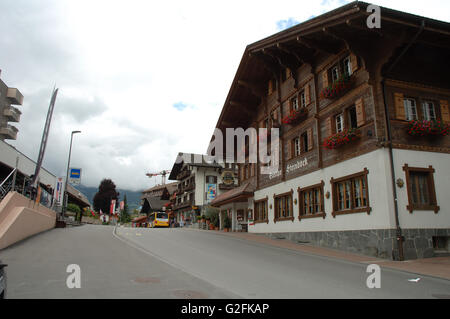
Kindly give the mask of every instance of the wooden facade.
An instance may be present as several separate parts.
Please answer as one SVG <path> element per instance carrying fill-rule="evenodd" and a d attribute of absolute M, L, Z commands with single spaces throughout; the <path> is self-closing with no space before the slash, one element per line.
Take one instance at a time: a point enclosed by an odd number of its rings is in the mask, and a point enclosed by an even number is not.
<path fill-rule="evenodd" d="M 450 28 L 448 24 L 426 19 L 426 26 L 396 68 L 388 75 L 383 74 L 420 29 L 421 18 L 382 8 L 382 28 L 378 30 L 369 29 L 365 24 L 368 14 L 365 10 L 365 4 L 360 2 L 348 5 L 248 46 L 241 62 L 217 125 L 224 131 L 226 127 L 261 128 L 280 127 L 281 151 L 280 155 L 281 171 L 277 176 L 260 175 L 260 164 L 245 164 L 240 170 L 240 180 L 254 179 L 258 189 L 288 180 L 386 146 L 387 133 L 381 80 L 386 82 L 386 101 L 392 133 L 392 146 L 398 148 L 450 153 L 450 136 L 423 138 L 411 136 L 407 133 L 408 122 L 403 111 L 403 97 L 412 97 L 417 100 L 418 120 L 422 120 L 421 101 L 433 101 L 437 117 L 446 123 L 450 122 L 448 103 L 450 99 L 449 65 L 445 58 L 450 55 Z M 357 138 L 347 145 L 330 150 L 323 147 L 324 140 L 338 130 L 337 117 L 341 120 L 343 129 L 355 127 Z M 321 92 L 333 83 L 336 69 L 339 76 L 345 73 L 350 74 L 349 87 L 335 97 L 329 98 L 321 96 Z M 295 98 L 299 108 L 307 109 L 307 114 L 295 124 L 285 124 L 281 121 L 291 112 Z M 296 151 L 295 138 L 299 138 L 300 152 Z M 429 67 L 428 61 L 433 62 L 433 68 Z M 245 175 L 248 166 L 251 174 Z"/>
<path fill-rule="evenodd" d="M 245 163 L 239 163 L 239 182 L 255 185 L 254 198 L 248 200 L 247 212 L 255 217 L 248 231 L 263 233 L 289 233 L 286 237 L 298 240 L 311 240 L 321 245 L 348 247 L 348 236 L 356 236 L 351 242 L 362 246 L 348 248 L 379 257 L 387 257 L 397 259 L 433 256 L 433 247 L 415 247 L 414 238 L 421 235 L 428 244 L 443 236 L 450 242 L 450 202 L 444 192 L 448 187 L 450 142 L 449 134 L 450 66 L 446 58 L 450 55 L 450 24 L 381 7 L 381 29 L 367 28 L 367 4 L 359 0 L 247 46 L 216 125 L 223 133 L 228 128 L 280 128 L 279 170 L 272 174 L 261 174 L 262 163 L 249 163 L 248 154 Z M 426 134 L 416 134 L 416 126 L 431 125 Z M 369 236 L 373 242 L 369 248 L 365 242 Z M 246 155 L 252 146 L 246 141 Z M 404 248 L 404 242 L 413 241 Z"/>

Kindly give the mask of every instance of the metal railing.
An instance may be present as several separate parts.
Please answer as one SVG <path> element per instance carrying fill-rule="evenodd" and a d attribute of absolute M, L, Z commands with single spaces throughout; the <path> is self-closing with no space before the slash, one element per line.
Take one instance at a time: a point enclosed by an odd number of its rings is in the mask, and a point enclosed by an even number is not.
<path fill-rule="evenodd" d="M 14 181 L 14 175 L 13 175 L 17 169 L 18 168 L 14 168 L 10 174 L 0 183 L 0 200 L 4 200 L 3 199 L 9 192 L 13 187 Z"/>

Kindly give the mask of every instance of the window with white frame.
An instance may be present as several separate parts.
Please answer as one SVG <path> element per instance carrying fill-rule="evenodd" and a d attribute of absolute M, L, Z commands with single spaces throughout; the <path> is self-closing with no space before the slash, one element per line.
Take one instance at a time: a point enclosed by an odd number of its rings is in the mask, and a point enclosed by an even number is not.
<path fill-rule="evenodd" d="M 335 66 L 331 68 L 331 74 L 333 83 L 334 82 L 338 80 L 339 78 L 339 70 L 338 66 Z"/>
<path fill-rule="evenodd" d="M 297 111 L 299 108 L 297 95 L 295 98 L 294 96 L 291 100 L 291 109 Z"/>
<path fill-rule="evenodd" d="M 300 138 L 298 137 L 294 139 L 294 156 L 299 156 L 300 154 Z"/>
<path fill-rule="evenodd" d="M 300 105 L 301 107 L 305 107 L 306 106 L 306 102 L 305 93 L 303 90 L 300 94 Z"/>
<path fill-rule="evenodd" d="M 436 115 L 434 106 L 433 102 L 426 101 L 422 103 L 422 107 L 424 119 L 428 121 L 432 121 L 436 120 Z"/>
<path fill-rule="evenodd" d="M 336 133 L 339 133 L 343 131 L 344 127 L 344 118 L 342 113 L 337 115 L 336 116 Z"/>
<path fill-rule="evenodd" d="M 343 66 L 344 72 L 345 74 L 350 75 L 352 74 L 352 67 L 350 57 L 346 57 L 345 59 L 344 57 L 342 64 L 343 62 Z"/>
<path fill-rule="evenodd" d="M 410 121 L 412 120 L 416 120 L 418 119 L 417 114 L 416 101 L 413 99 L 409 98 L 405 98 L 404 101 L 404 106 L 405 110 L 406 120 Z"/>

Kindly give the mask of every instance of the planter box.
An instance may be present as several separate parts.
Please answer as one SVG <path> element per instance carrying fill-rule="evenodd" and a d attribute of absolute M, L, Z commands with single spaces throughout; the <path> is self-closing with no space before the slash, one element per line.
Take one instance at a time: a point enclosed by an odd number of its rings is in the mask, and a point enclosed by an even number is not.
<path fill-rule="evenodd" d="M 326 138 L 323 143 L 323 147 L 332 150 L 330 149 L 335 149 L 347 144 L 348 144 L 359 138 L 361 135 L 360 131 L 356 129 L 353 129 L 349 130 L 345 130 L 342 132 L 334 134 Z"/>
<path fill-rule="evenodd" d="M 304 108 L 301 108 L 297 111 L 291 111 L 291 113 L 287 116 L 282 119 L 282 123 L 285 124 L 297 124 L 305 119 L 307 119 L 306 118 L 308 114 L 308 110 L 306 107 L 302 107 Z"/>
<path fill-rule="evenodd" d="M 351 88 L 353 84 L 352 77 L 351 77 L 347 75 L 342 77 L 336 81 L 334 82 L 326 88 L 322 89 L 320 93 L 320 97 L 323 98 L 330 99 L 334 99 L 342 96 Z"/>

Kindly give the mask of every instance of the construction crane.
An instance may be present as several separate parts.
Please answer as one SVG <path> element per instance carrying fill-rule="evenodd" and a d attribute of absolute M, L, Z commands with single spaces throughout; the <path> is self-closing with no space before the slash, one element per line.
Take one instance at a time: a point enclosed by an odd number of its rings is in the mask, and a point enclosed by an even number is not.
<path fill-rule="evenodd" d="M 146 173 L 146 176 L 150 177 L 149 178 L 160 175 L 162 176 L 162 185 L 165 185 L 166 177 L 166 175 L 170 173 L 170 170 L 164 170 L 158 173 Z"/>

